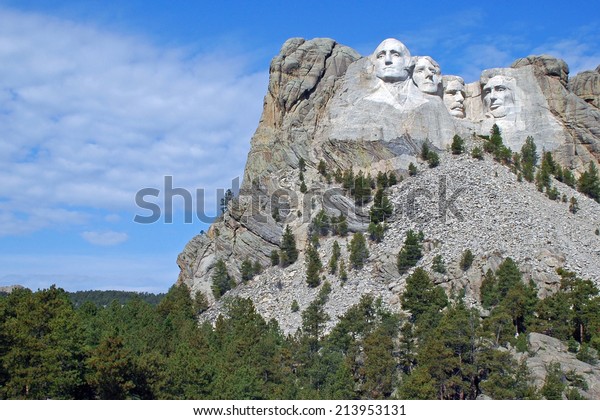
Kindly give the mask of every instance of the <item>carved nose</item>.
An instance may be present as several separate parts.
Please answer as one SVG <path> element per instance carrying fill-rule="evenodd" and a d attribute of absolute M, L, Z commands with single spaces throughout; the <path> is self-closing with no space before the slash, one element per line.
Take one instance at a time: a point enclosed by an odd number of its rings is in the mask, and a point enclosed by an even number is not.
<path fill-rule="evenodd" d="M 392 63 L 392 58 L 391 53 L 387 52 L 385 56 L 385 64 L 392 64 L 393 62 Z"/>

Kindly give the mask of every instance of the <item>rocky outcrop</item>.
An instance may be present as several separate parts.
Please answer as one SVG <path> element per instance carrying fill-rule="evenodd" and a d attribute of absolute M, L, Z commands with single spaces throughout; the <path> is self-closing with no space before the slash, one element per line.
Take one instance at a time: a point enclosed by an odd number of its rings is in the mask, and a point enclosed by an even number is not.
<path fill-rule="evenodd" d="M 407 179 L 389 191 L 396 208 L 382 244 L 371 244 L 371 259 L 363 271 L 351 273 L 351 279 L 344 287 L 332 276 L 325 275 L 334 286 L 330 314 L 339 314 L 366 293 L 375 293 L 396 310 L 404 281 L 395 268 L 395 257 L 409 228 L 425 231 L 427 252 L 420 264 L 429 268 L 434 255 L 441 254 L 448 263 L 448 274 L 435 277 L 448 290 L 464 290 L 475 305 L 483 273 L 510 255 L 520 265 L 526 278 L 531 278 L 538 284 L 541 296 L 554 292 L 560 283 L 555 270 L 561 265 L 586 278 L 599 279 L 600 241 L 594 232 L 600 219 L 599 205 L 558 182 L 559 195 L 576 197 L 582 209 L 576 214 L 570 214 L 566 203 L 550 201 L 530 184 L 521 182 L 506 168 L 488 159 L 478 162 L 465 155 L 458 157 L 445 154 L 455 133 L 467 139 L 468 147 L 482 146 L 476 136 L 488 134 L 493 123 L 501 128 L 505 143 L 517 152 L 528 136 L 533 136 L 539 150 L 552 151 L 559 162 L 579 173 L 600 151 L 600 110 L 568 89 L 575 89 L 568 79 L 568 66 L 561 60 L 548 56 L 531 56 L 516 61 L 510 68 L 485 69 L 479 81 L 465 85 L 460 76 L 442 78 L 439 67 L 431 57 L 411 58 L 409 50 L 398 40 L 385 40 L 370 57 L 362 57 L 350 48 L 325 38 L 310 40 L 295 38 L 288 40 L 271 63 L 269 84 L 259 125 L 252 139 L 241 191 L 207 233 L 191 239 L 177 260 L 180 270 L 178 281 L 206 294 L 213 307 L 205 316 L 209 319 L 219 312 L 220 302 L 214 302 L 211 286 L 212 269 L 218 259 L 223 259 L 238 286 L 227 294 L 252 297 L 263 316 L 277 318 L 289 333 L 299 326 L 299 317 L 290 313 L 291 298 L 296 298 L 302 309 L 316 292 L 306 286 L 302 252 L 298 262 L 285 269 L 271 268 L 247 284 L 241 284 L 240 263 L 246 258 L 270 267 L 270 253 L 279 250 L 283 230 L 288 225 L 295 235 L 300 252 L 306 247 L 311 217 L 324 208 L 330 216 L 347 215 L 350 232 L 366 231 L 369 221 L 369 207 L 356 207 L 352 198 L 338 185 L 319 174 L 317 164 L 323 160 L 329 173 L 350 168 L 375 176 L 380 170 L 406 177 L 409 164 L 419 165 L 420 175 Z M 441 154 L 441 166 L 430 170 L 416 158 L 424 142 Z M 477 257 L 472 268 L 465 273 L 458 266 L 459 255 L 468 247 Z M 322 239 L 321 258 L 326 264 L 334 238 Z M 452 212 L 440 217 L 440 209 L 448 209 L 448 200 L 460 210 L 460 217 Z M 307 191 L 301 193 L 300 160 L 307 162 L 302 175 Z"/>
<path fill-rule="evenodd" d="M 570 90 L 585 101 L 585 102 L 594 106 L 600 109 L 600 65 L 593 71 L 585 71 L 576 75 L 575 77 L 570 80 L 569 85 Z"/>
<path fill-rule="evenodd" d="M 538 333 L 532 333 L 528 335 L 529 347 L 529 353 L 526 357 L 526 362 L 535 385 L 539 389 L 543 386 L 547 375 L 547 370 L 550 365 L 554 363 L 558 363 L 564 375 L 564 380 L 567 385 L 574 381 L 574 378 L 578 377 L 584 380 L 586 386 L 581 387 L 577 390 L 585 399 L 600 399 L 600 367 L 586 363 L 577 359 L 575 354 L 568 351 L 564 343 L 557 339 Z"/>

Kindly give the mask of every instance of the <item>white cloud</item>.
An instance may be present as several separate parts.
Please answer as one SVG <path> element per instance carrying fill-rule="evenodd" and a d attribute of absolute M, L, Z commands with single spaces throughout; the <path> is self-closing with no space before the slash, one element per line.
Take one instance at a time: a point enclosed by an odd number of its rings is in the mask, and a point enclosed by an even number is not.
<path fill-rule="evenodd" d="M 157 292 L 166 292 L 168 288 L 176 279 L 178 271 L 171 255 L 142 255 L 126 256 L 51 254 L 15 254 L 11 255 L 0 255 L 0 265 L 2 269 L 0 276 L 0 286 L 18 284 L 34 290 L 49 287 L 53 284 L 70 291 L 83 290 L 123 290 Z"/>
<path fill-rule="evenodd" d="M 128 235 L 122 232 L 108 231 L 96 232 L 98 231 L 84 231 L 81 235 L 86 241 L 94 245 L 106 246 L 110 246 L 119 244 L 124 242 L 128 240 Z"/>
<path fill-rule="evenodd" d="M 0 163 L 4 174 L 0 189 L 0 235 L 28 233 L 49 226 L 69 226 L 86 218 L 86 208 L 100 209 L 108 213 L 137 210 L 134 206 L 135 192 L 144 187 L 162 188 L 164 175 L 173 175 L 175 185 L 189 189 L 204 188 L 208 191 L 227 186 L 229 180 L 241 174 L 252 134 L 258 122 L 267 82 L 267 72 L 248 73 L 248 53 L 237 51 L 220 52 L 217 45 L 212 52 L 199 54 L 181 49 L 160 48 L 133 36 L 110 33 L 99 29 L 43 16 L 0 9 Z M 35 223 L 16 229 L 13 220 L 30 220 L 37 211 Z M 57 220 L 56 212 L 76 213 L 77 217 Z M 210 205 L 214 206 L 214 194 L 206 194 Z"/>

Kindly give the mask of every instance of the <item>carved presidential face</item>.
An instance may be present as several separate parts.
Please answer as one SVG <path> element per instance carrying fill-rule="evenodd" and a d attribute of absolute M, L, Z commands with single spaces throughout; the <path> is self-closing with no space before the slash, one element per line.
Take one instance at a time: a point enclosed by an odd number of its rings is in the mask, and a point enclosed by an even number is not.
<path fill-rule="evenodd" d="M 429 94 L 437 94 L 439 90 L 442 81 L 440 67 L 431 57 L 420 57 L 416 60 L 412 77 L 415 84 L 422 92 Z"/>
<path fill-rule="evenodd" d="M 443 101 L 451 115 L 458 118 L 464 118 L 465 114 L 464 101 L 466 97 L 464 82 L 460 79 L 452 79 L 445 85 L 443 96 Z"/>
<path fill-rule="evenodd" d="M 483 99 L 486 110 L 495 118 L 501 118 L 514 111 L 515 104 L 514 101 L 514 80 L 509 77 L 499 75 L 493 77 L 487 82 L 483 88 Z"/>
<path fill-rule="evenodd" d="M 380 44 L 372 55 L 372 59 L 374 63 L 376 76 L 385 82 L 397 82 L 406 80 L 409 76 L 408 69 L 410 62 L 410 53 L 406 47 L 398 40 L 391 38 L 385 40 Z"/>

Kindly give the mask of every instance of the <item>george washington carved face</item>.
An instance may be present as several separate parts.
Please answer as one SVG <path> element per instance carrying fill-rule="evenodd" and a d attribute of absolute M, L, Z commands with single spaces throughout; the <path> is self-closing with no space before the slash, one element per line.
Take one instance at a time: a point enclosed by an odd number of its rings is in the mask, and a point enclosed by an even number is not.
<path fill-rule="evenodd" d="M 390 38 L 385 40 L 380 44 L 372 55 L 372 59 L 374 63 L 376 76 L 385 82 L 390 83 L 402 81 L 406 80 L 409 75 L 408 69 L 410 64 L 410 53 L 404 44 L 394 38 Z"/>

